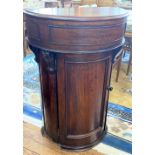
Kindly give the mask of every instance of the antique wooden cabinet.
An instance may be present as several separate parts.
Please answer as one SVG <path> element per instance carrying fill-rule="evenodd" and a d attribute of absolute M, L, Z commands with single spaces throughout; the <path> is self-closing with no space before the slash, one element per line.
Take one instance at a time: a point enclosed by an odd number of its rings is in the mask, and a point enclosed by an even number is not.
<path fill-rule="evenodd" d="M 44 131 L 48 137 L 52 138 L 55 142 L 59 143 L 62 148 L 74 150 L 83 150 L 91 147 L 100 142 L 106 132 L 106 119 L 109 90 L 111 90 L 110 81 L 112 62 L 114 57 L 120 49 L 124 42 L 124 35 L 126 26 L 127 14 L 125 10 L 118 8 L 43 8 L 45 9 L 28 10 L 24 10 L 24 14 L 26 21 L 27 34 L 29 46 L 34 53 L 39 66 L 42 97 L 42 107 L 44 123 Z"/>

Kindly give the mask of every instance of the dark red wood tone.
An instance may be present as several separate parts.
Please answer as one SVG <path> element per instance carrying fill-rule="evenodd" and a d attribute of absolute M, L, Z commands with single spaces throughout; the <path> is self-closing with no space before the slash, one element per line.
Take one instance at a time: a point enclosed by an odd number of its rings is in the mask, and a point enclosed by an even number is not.
<path fill-rule="evenodd" d="M 74 149 L 75 146 L 80 148 L 81 146 L 85 146 L 98 140 L 101 136 L 105 130 L 105 126 L 104 125 L 106 116 L 104 110 L 106 107 L 106 96 L 108 92 L 107 89 L 108 85 L 108 73 L 110 69 L 111 59 L 111 52 L 107 53 L 92 54 L 80 55 L 62 55 L 58 56 L 58 62 L 57 60 L 58 70 L 57 76 L 58 78 L 58 97 L 59 107 L 59 116 L 60 120 L 64 120 L 59 123 L 60 125 L 60 140 L 62 144 L 69 148 Z"/>
<path fill-rule="evenodd" d="M 36 55 L 36 61 L 38 62 L 40 71 L 40 78 L 42 97 L 42 107 L 44 119 L 44 130 L 46 134 L 55 141 L 59 143 L 62 148 L 74 150 L 83 150 L 91 147 L 100 142 L 106 132 L 106 125 L 107 107 L 110 85 L 111 68 L 114 57 L 119 51 L 124 41 L 124 35 L 126 24 L 127 13 L 123 9 L 115 8 L 91 8 L 77 9 L 79 8 L 72 9 L 61 8 L 57 9 L 44 9 L 24 11 L 24 14 L 26 18 L 26 24 L 28 35 L 29 46 Z"/>
<path fill-rule="evenodd" d="M 54 55 L 52 53 L 46 52 L 40 52 L 39 59 L 40 80 L 41 84 L 42 100 L 43 105 L 42 109 L 44 114 L 44 127 L 48 135 L 54 139 L 54 141 L 58 141 L 58 116 L 57 109 L 58 111 L 57 100 L 57 87 L 56 82 L 55 65 Z M 49 123 L 50 122 L 52 123 Z"/>

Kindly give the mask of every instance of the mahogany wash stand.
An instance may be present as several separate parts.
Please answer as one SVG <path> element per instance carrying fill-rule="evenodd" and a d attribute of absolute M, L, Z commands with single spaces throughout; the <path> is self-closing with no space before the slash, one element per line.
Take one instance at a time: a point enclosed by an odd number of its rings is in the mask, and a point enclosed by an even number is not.
<path fill-rule="evenodd" d="M 26 23 L 27 35 L 29 46 L 34 53 L 39 66 L 42 101 L 42 107 L 44 126 L 42 129 L 47 136 L 57 143 L 63 148 L 73 150 L 84 150 L 92 147 L 100 142 L 106 133 L 106 121 L 108 102 L 109 91 L 112 90 L 110 83 L 112 65 L 114 57 L 120 50 L 124 42 L 124 35 L 126 27 L 127 13 L 124 9 L 106 7 L 104 8 L 46 8 L 31 10 L 24 10 L 24 15 Z"/>

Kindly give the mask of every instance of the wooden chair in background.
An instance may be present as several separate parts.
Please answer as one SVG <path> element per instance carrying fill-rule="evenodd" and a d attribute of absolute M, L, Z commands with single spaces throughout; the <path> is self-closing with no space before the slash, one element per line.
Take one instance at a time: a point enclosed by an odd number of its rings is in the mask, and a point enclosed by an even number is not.
<path fill-rule="evenodd" d="M 98 7 L 110 7 L 111 6 L 112 7 L 117 5 L 117 1 L 115 0 L 96 0 L 96 3 Z"/>
<path fill-rule="evenodd" d="M 72 0 L 61 0 L 61 7 L 72 7 Z"/>
<path fill-rule="evenodd" d="M 59 2 L 56 0 L 44 0 L 45 9 L 46 8 L 50 8 L 59 7 Z"/>
<path fill-rule="evenodd" d="M 81 4 L 81 0 L 72 0 L 72 7 L 79 7 Z"/>
<path fill-rule="evenodd" d="M 118 82 L 118 81 L 120 70 L 122 59 L 123 54 L 124 52 L 123 47 L 117 54 L 114 59 L 113 68 L 116 68 L 116 77 L 115 81 Z"/>
<path fill-rule="evenodd" d="M 113 68 L 116 68 L 116 77 L 115 81 L 118 82 L 119 75 L 121 67 L 122 58 L 125 53 L 128 52 L 129 54 L 129 62 L 128 60 L 126 75 L 128 76 L 129 74 L 132 62 L 132 34 L 127 34 L 126 32 L 125 37 L 125 43 L 119 53 L 115 56 L 114 61 Z"/>
<path fill-rule="evenodd" d="M 126 75 L 129 75 L 130 70 L 132 63 L 132 33 L 126 33 L 125 36 L 125 43 L 123 47 L 124 51 L 124 52 L 128 52 L 130 55 L 129 54 L 129 59 L 127 69 Z"/>
<path fill-rule="evenodd" d="M 81 5 L 90 5 L 97 4 L 97 2 L 96 4 L 97 0 L 81 0 Z"/>

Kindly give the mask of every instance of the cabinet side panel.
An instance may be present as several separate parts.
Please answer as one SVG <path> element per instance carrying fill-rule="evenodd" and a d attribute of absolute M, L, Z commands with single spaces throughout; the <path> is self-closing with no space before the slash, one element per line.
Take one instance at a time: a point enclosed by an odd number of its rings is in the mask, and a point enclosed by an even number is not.
<path fill-rule="evenodd" d="M 40 55 L 39 67 L 40 69 L 40 80 L 41 84 L 42 100 L 42 106 L 44 121 L 44 127 L 47 133 L 53 140 L 58 141 L 58 121 L 57 104 L 57 93 L 56 78 L 56 74 L 50 72 L 49 68 L 53 67 L 51 62 L 53 62 L 55 61 L 53 55 L 47 53 L 41 52 Z"/>

